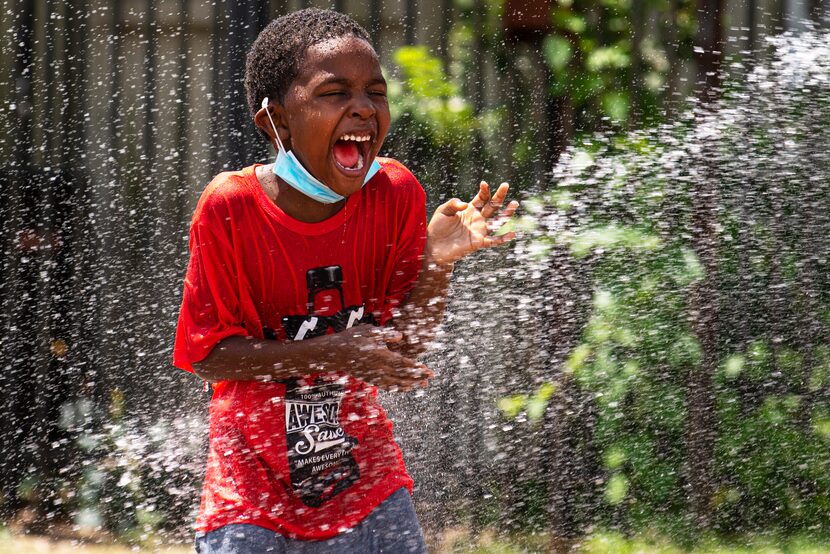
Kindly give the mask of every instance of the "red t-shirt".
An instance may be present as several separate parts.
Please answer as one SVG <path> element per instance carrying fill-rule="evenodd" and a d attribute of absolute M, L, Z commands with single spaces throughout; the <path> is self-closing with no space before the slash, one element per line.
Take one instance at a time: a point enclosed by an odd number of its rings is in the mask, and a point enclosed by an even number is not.
<path fill-rule="evenodd" d="M 400 162 L 381 158 L 382 169 L 332 217 L 316 224 L 293 220 L 271 201 L 257 180 L 254 166 L 218 175 L 206 188 L 194 212 L 190 233 L 190 260 L 187 272 L 173 355 L 173 365 L 189 371 L 222 339 L 235 335 L 277 340 L 301 340 L 344 329 L 361 321 L 384 325 L 417 279 L 426 238 L 425 193 L 416 179 Z M 231 523 L 255 524 L 294 538 L 325 540 L 357 524 L 396 489 L 412 486 L 386 414 L 376 400 L 377 390 L 352 376 L 327 374 L 282 382 L 223 381 L 215 385 L 210 408 L 210 448 L 196 531 L 207 532 Z"/>

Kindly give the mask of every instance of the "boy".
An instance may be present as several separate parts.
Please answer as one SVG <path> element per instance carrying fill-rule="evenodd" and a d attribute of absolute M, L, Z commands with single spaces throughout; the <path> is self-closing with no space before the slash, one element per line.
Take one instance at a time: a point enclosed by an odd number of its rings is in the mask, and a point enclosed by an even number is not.
<path fill-rule="evenodd" d="M 376 158 L 390 124 L 384 77 L 366 31 L 344 14 L 307 8 L 275 20 L 262 31 L 248 54 L 245 85 L 253 121 L 279 153 L 273 166 L 256 165 L 217 176 L 204 191 L 192 218 L 189 262 L 174 351 L 174 364 L 215 384 L 210 410 L 210 448 L 197 530 L 197 549 L 200 553 L 299 552 L 424 552 L 423 537 L 409 497 L 412 485 L 385 414 L 376 401 L 376 387 L 405 391 L 425 384 L 433 373 L 415 360 L 442 317 L 446 290 L 454 262 L 474 250 L 508 242 L 514 236 L 490 237 L 486 223 L 504 201 L 508 185 L 502 185 L 492 198 L 485 182 L 470 204 L 454 199 L 440 206 L 427 228 L 424 192 L 415 178 L 396 160 Z M 518 205 L 513 201 L 501 215 L 509 217 Z"/>

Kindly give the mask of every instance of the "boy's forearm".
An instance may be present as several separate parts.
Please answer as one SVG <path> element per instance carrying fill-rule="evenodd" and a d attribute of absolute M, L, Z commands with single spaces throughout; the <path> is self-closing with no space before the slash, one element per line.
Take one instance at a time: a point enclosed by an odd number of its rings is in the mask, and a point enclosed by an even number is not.
<path fill-rule="evenodd" d="M 260 340 L 249 337 L 230 337 L 220 342 L 203 361 L 193 365 L 196 374 L 208 381 L 250 381 L 254 380 L 273 381 L 283 381 L 313 373 L 346 373 L 367 383 L 389 389 L 406 391 L 416 386 L 422 386 L 432 375 L 428 368 L 389 349 L 387 345 L 402 340 L 401 333 L 367 324 L 358 324 L 344 331 L 304 340 L 281 342 L 270 340 Z"/>
<path fill-rule="evenodd" d="M 438 328 L 442 321 L 447 301 L 448 290 L 454 264 L 436 264 L 427 253 L 424 259 L 422 270 L 417 281 L 400 311 L 393 321 L 394 327 L 404 335 L 404 340 L 394 345 L 390 345 L 390 348 L 410 358 L 414 358 L 423 353 L 434 338 Z"/>
<path fill-rule="evenodd" d="M 302 341 L 286 342 L 270 340 L 261 340 L 250 337 L 232 336 L 221 341 L 203 361 L 193 364 L 194 372 L 200 377 L 209 381 L 233 380 L 240 381 L 263 380 L 285 380 L 320 371 L 335 371 L 337 363 L 336 354 L 325 344 L 324 337 Z M 317 360 L 313 364 L 308 360 Z"/>
<path fill-rule="evenodd" d="M 347 370 L 354 356 L 344 351 L 334 334 L 300 341 L 287 341 L 261 340 L 250 337 L 233 336 L 222 340 L 203 361 L 193 364 L 194 372 L 200 377 L 209 381 L 233 380 L 238 381 L 265 380 L 283 380 L 300 377 L 309 373 Z M 387 345 L 390 350 L 408 358 L 414 358 L 421 354 L 433 339 L 444 315 L 449 283 L 453 269 L 453 264 L 435 264 L 427 254 L 424 259 L 422 271 L 400 312 L 393 320 L 393 326 L 405 336 L 403 341 Z"/>

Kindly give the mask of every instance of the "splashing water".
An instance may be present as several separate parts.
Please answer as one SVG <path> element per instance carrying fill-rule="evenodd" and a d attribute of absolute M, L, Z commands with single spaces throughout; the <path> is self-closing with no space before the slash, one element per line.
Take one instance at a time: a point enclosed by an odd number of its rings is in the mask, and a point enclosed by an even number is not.
<path fill-rule="evenodd" d="M 768 50 L 750 70 L 749 59 L 732 63 L 739 76 L 716 104 L 688 112 L 671 123 L 622 137 L 596 136 L 568 150 L 554 170 L 549 189 L 525 200 L 524 216 L 514 223 L 524 234 L 507 252 L 484 252 L 457 267 L 444 331 L 426 360 L 440 375 L 425 393 L 405 396 L 384 393 L 408 467 L 416 479 L 416 498 L 423 525 L 431 531 L 454 525 L 578 535 L 595 527 L 633 529 L 655 525 L 679 533 L 699 520 L 688 493 L 701 475 L 707 478 L 711 525 L 720 530 L 751 531 L 775 527 L 807 532 L 830 525 L 830 340 L 830 271 L 830 34 L 813 32 L 768 39 Z M 61 422 L 76 442 L 72 463 L 60 472 L 67 484 L 56 504 L 68 507 L 78 528 L 128 527 L 187 542 L 203 469 L 206 434 L 203 397 L 194 393 L 153 422 L 127 420 L 117 398 L 111 402 L 120 415 L 94 413 L 92 405 L 68 400 Z M 137 330 L 138 343 L 151 344 L 157 335 Z M 157 310 L 172 322 L 175 307 L 164 305 Z M 143 390 L 136 403 L 153 401 L 153 390 Z M 690 376 L 709 375 L 703 390 Z M 696 405 L 702 389 L 711 402 Z M 179 390 L 193 392 L 190 380 Z M 712 417 L 698 417 L 702 406 Z"/>
<path fill-rule="evenodd" d="M 715 105 L 698 107 L 669 123 L 622 137 L 596 136 L 569 150 L 555 168 L 551 188 L 524 202 L 525 216 L 515 224 L 526 231 L 504 261 L 497 252 L 482 255 L 457 269 L 443 340 L 429 361 L 442 374 L 423 397 L 388 397 L 408 462 L 419 484 L 427 528 L 466 523 L 576 535 L 598 526 L 631 528 L 658 527 L 676 534 L 700 522 L 730 532 L 775 528 L 807 532 L 826 527 L 830 517 L 823 500 L 830 497 L 830 397 L 830 328 L 830 149 L 830 34 L 817 32 L 769 38 L 766 52 L 751 70 L 748 59 L 731 63 L 738 76 Z M 707 497 L 705 515 L 695 509 L 696 490 Z"/>
<path fill-rule="evenodd" d="M 727 91 L 717 104 L 687 113 L 674 122 L 619 138 L 597 136 L 568 151 L 554 170 L 551 188 L 525 201 L 525 215 L 515 224 L 525 232 L 509 252 L 484 252 L 456 269 L 444 331 L 426 361 L 441 374 L 426 392 L 406 397 L 384 393 L 407 463 L 416 480 L 416 496 L 425 527 L 434 530 L 458 524 L 542 531 L 552 526 L 576 535 L 598 525 L 666 525 L 671 515 L 692 522 L 687 504 L 689 372 L 700 371 L 711 347 L 716 361 L 712 390 L 717 419 L 711 423 L 713 519 L 720 528 L 747 531 L 796 521 L 802 531 L 825 523 L 828 513 L 813 507 L 830 494 L 827 468 L 830 409 L 826 392 L 830 377 L 828 253 L 830 249 L 830 54 L 830 35 L 813 33 L 770 39 L 768 56 Z M 172 521 L 185 522 L 197 501 L 205 423 L 162 419 L 149 428 L 125 422 L 103 426 L 101 432 L 80 434 L 82 450 L 98 453 L 83 476 L 88 503 L 110 503 L 122 518 L 128 512 L 149 529 L 158 525 L 154 511 L 179 511 Z M 695 331 L 692 295 L 704 281 L 714 285 L 718 335 L 711 346 Z M 79 525 L 100 526 L 100 513 L 82 508 L 76 518 Z M 700 248 L 701 227 L 713 230 L 708 250 Z M 706 255 L 712 258 L 718 274 L 708 276 Z M 769 506 L 778 506 L 781 517 L 769 520 Z M 121 494 L 101 495 L 105 482 Z M 715 220 L 700 222 L 701 211 Z"/>

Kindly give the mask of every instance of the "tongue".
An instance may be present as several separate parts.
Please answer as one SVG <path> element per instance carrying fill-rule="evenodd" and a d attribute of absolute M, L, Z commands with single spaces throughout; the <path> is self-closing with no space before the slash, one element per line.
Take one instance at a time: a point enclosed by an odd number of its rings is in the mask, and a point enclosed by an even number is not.
<path fill-rule="evenodd" d="M 333 154 L 337 162 L 344 167 L 349 168 L 353 168 L 358 164 L 359 158 L 359 153 L 357 143 L 353 141 L 337 141 L 333 148 Z"/>

